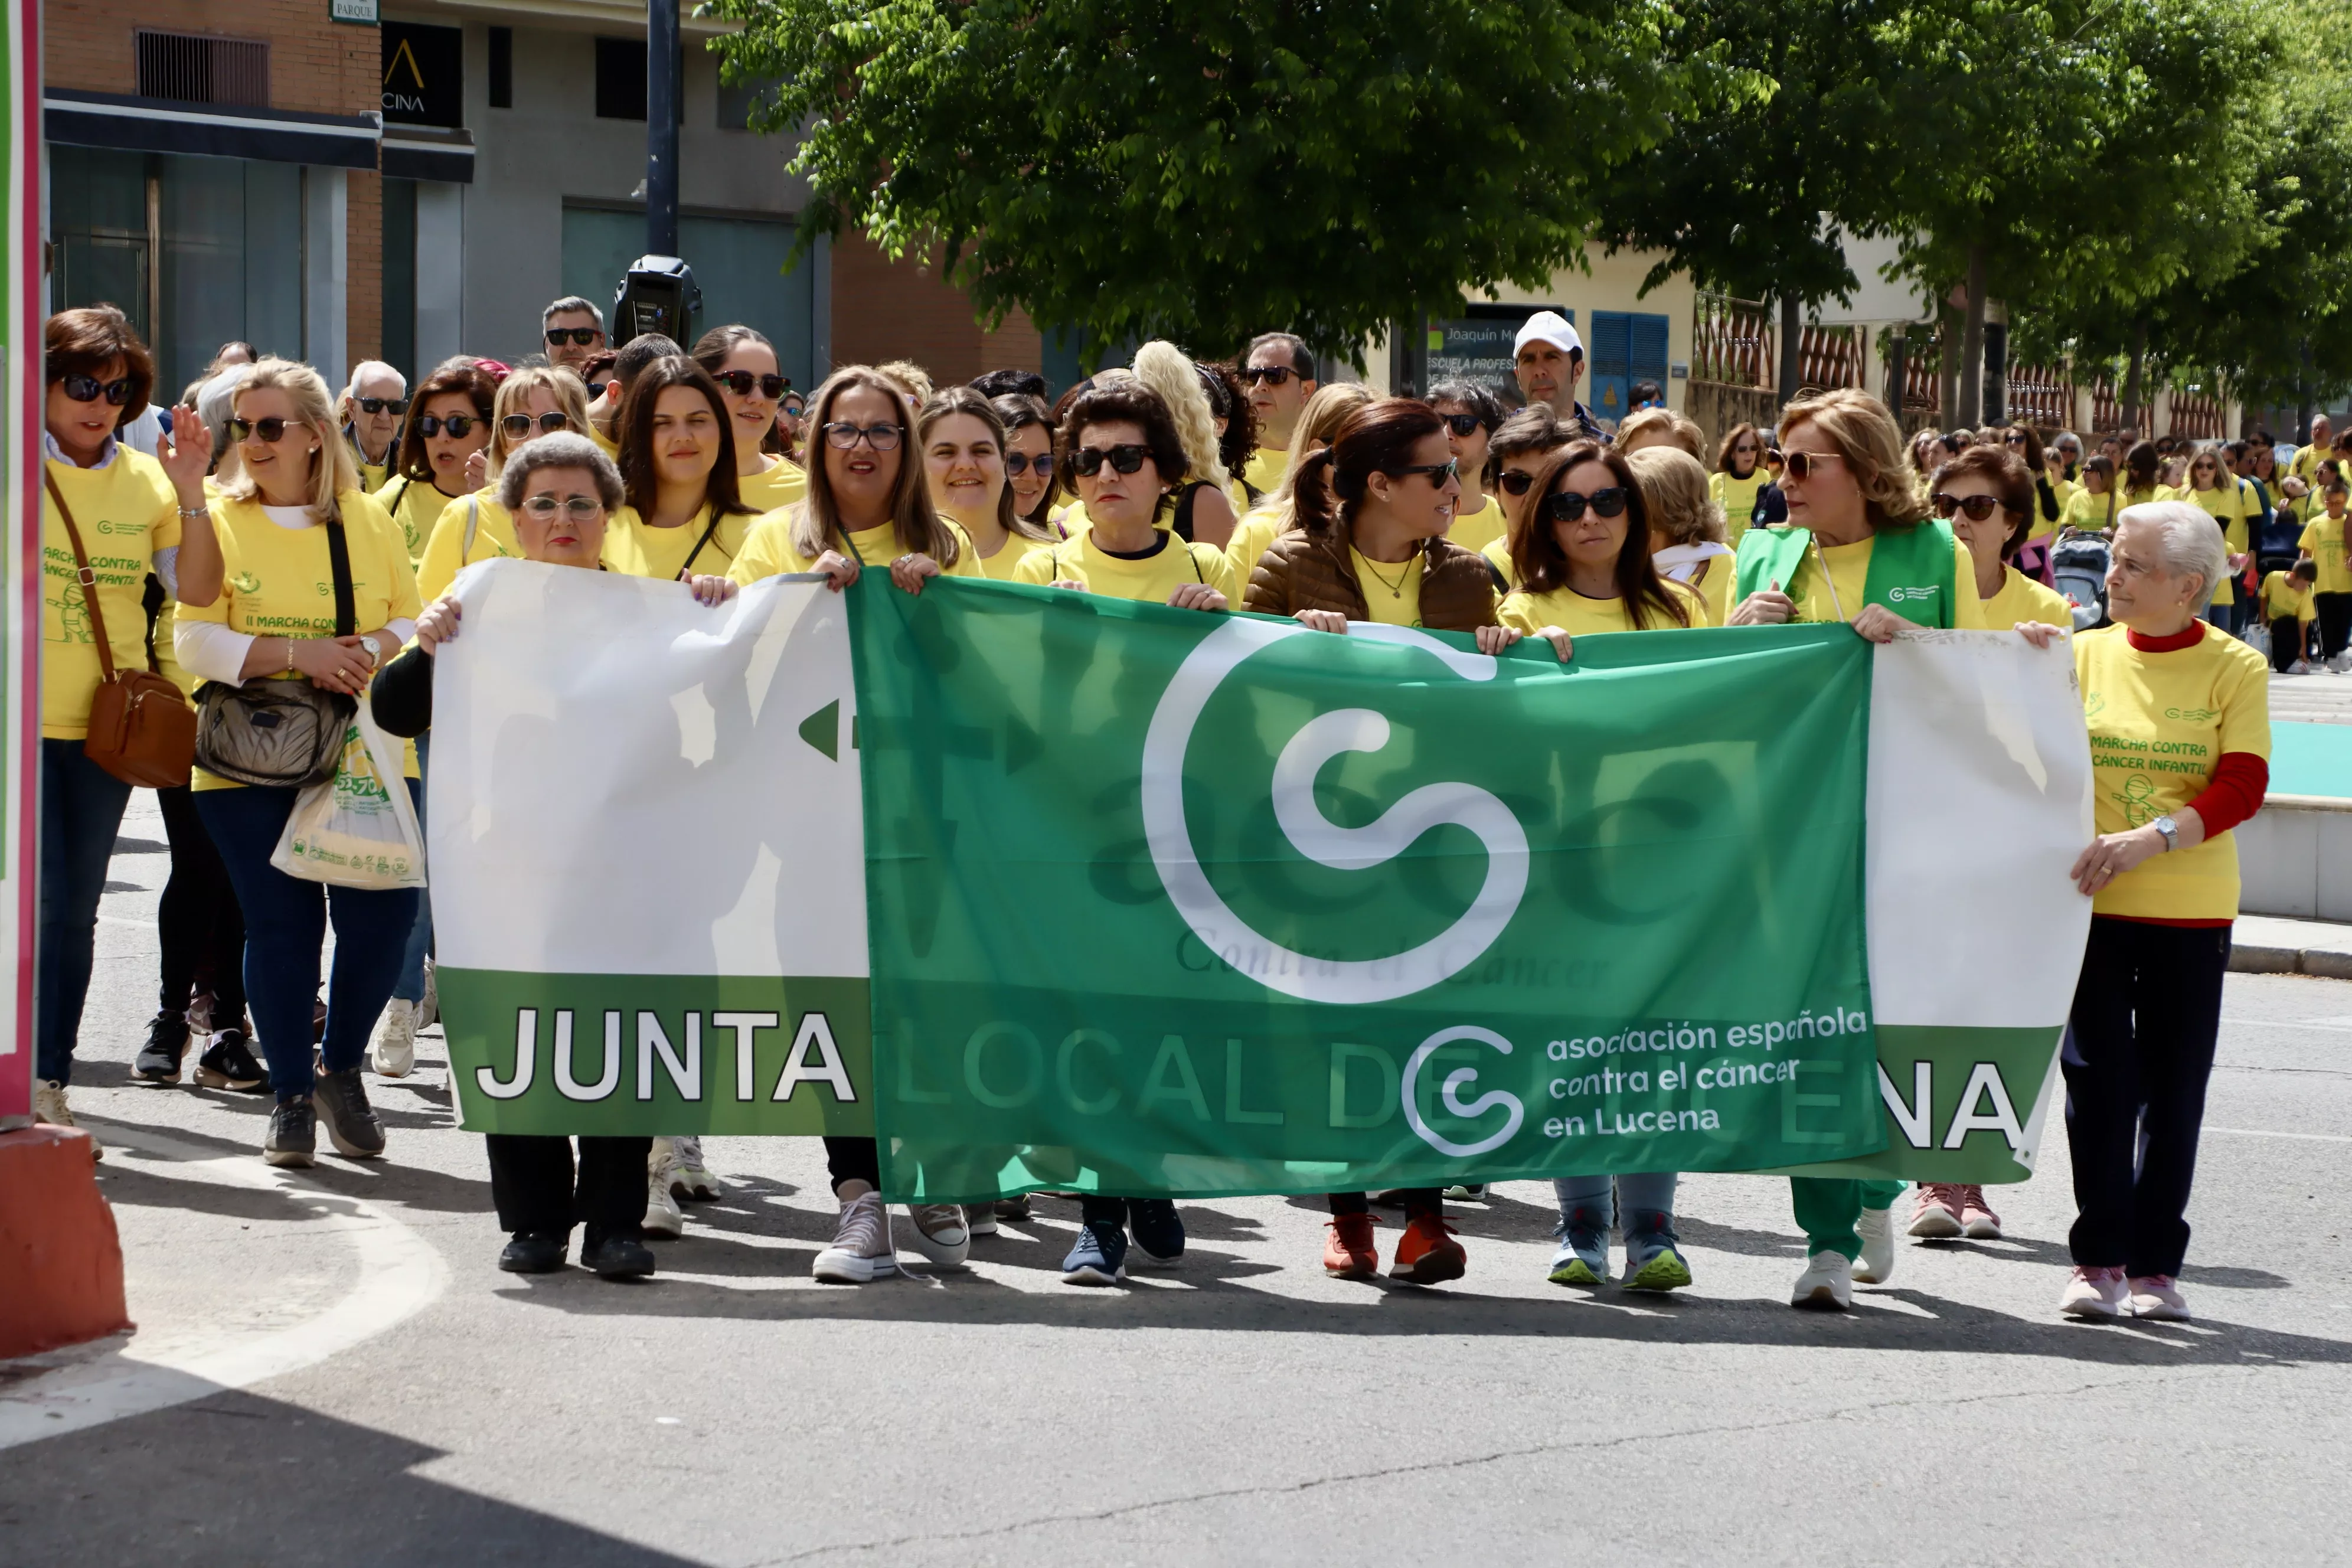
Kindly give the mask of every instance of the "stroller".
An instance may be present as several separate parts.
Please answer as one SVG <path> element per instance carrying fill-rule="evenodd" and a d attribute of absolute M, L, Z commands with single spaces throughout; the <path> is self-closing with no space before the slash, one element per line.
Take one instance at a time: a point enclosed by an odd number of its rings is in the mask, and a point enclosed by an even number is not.
<path fill-rule="evenodd" d="M 2081 533 L 2070 530 L 2062 531 L 2051 551 L 2051 566 L 2054 589 L 2067 599 L 2073 610 L 2074 630 L 2086 631 L 2107 624 L 2105 577 L 2111 560 L 2108 542 L 2103 535 Z"/>

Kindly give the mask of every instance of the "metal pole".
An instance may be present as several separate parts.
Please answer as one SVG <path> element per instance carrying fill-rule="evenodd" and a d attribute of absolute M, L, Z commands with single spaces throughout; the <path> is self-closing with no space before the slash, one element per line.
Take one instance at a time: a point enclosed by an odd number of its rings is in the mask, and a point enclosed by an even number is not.
<path fill-rule="evenodd" d="M 677 256 L 677 181 L 680 57 L 677 0 L 647 0 L 647 75 L 646 253 L 666 256 Z"/>

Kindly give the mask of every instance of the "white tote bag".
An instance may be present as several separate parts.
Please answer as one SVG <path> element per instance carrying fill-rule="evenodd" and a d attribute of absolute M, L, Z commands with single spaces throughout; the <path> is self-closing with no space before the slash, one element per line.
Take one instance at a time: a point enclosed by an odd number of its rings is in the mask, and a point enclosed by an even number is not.
<path fill-rule="evenodd" d="M 334 778 L 303 788 L 270 861 L 273 867 L 291 876 L 340 886 L 373 889 L 423 888 L 425 884 L 424 847 L 419 825 L 404 782 L 403 747 L 374 724 L 363 700 L 347 726 L 342 755 Z"/>

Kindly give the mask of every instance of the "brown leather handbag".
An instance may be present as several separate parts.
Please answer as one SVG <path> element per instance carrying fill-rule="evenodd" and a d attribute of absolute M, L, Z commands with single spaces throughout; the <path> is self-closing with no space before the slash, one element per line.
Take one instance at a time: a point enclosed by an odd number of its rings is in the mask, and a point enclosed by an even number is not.
<path fill-rule="evenodd" d="M 160 788 L 188 784 L 195 749 L 196 716 L 178 687 L 152 667 L 148 669 L 116 669 L 96 584 L 78 527 L 53 475 L 45 472 L 47 491 L 60 512 L 79 568 L 78 578 L 92 627 L 102 674 L 91 701 L 85 748 L 86 756 L 112 775 L 134 786 Z"/>

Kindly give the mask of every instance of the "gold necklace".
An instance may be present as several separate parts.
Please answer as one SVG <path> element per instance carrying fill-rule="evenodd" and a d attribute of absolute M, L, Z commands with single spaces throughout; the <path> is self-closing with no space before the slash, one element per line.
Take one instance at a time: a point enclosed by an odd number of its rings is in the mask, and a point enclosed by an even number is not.
<path fill-rule="evenodd" d="M 1402 600 L 1402 584 L 1418 563 L 1418 552 L 1409 558 L 1396 580 L 1391 582 L 1379 572 L 1377 563 L 1359 552 L 1359 556 L 1379 582 L 1391 593 L 1392 597 Z"/>

